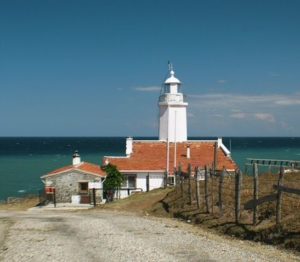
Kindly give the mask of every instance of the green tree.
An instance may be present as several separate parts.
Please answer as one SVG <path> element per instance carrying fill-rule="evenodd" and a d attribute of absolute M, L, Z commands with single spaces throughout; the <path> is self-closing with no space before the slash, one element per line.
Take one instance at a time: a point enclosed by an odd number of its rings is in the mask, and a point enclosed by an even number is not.
<path fill-rule="evenodd" d="M 115 192 L 115 191 L 121 187 L 123 180 L 123 176 L 119 171 L 115 165 L 109 164 L 105 166 L 104 169 L 107 175 L 103 185 L 104 186 L 104 190 L 106 193 L 106 198 L 108 202 L 113 200 Z"/>

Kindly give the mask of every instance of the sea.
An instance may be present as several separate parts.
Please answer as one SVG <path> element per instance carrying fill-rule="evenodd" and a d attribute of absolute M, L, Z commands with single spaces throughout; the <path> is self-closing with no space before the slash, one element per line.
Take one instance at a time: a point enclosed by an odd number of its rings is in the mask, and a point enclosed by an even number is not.
<path fill-rule="evenodd" d="M 4 200 L 10 197 L 24 197 L 32 194 L 36 195 L 44 187 L 39 177 L 49 172 L 66 165 L 70 165 L 72 161 L 72 155 L 75 150 L 79 151 L 82 160 L 101 165 L 103 156 L 112 155 L 121 156 L 125 154 L 126 137 L 0 137 L 0 200 Z M 232 157 L 242 170 L 244 170 L 245 164 L 247 158 L 271 159 L 294 160 L 300 161 L 300 137 L 225 137 L 222 142 L 232 151 Z M 191 137 L 190 140 L 209 139 L 217 139 L 214 137 Z M 133 139 L 140 139 L 155 140 L 155 137 L 136 137 Z"/>

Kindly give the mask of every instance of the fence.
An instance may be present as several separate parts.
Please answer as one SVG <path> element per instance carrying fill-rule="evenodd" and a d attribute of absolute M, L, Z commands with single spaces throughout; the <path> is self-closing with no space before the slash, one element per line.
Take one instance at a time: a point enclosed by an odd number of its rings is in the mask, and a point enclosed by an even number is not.
<path fill-rule="evenodd" d="M 251 167 L 252 174 L 245 175 L 239 170 L 232 173 L 227 173 L 225 169 L 221 171 L 216 171 L 212 168 L 205 167 L 204 169 L 190 166 L 187 176 L 183 175 L 179 169 L 176 173 L 175 184 L 175 191 L 179 198 L 181 207 L 188 206 L 204 213 L 208 213 L 216 217 L 225 218 L 233 221 L 238 224 L 251 224 L 256 225 L 266 220 L 275 222 L 278 227 L 287 219 L 295 217 L 300 217 L 300 173 L 286 173 L 284 167 L 281 166 L 279 172 L 275 174 L 265 173 L 259 173 L 258 163 L 253 163 Z"/>

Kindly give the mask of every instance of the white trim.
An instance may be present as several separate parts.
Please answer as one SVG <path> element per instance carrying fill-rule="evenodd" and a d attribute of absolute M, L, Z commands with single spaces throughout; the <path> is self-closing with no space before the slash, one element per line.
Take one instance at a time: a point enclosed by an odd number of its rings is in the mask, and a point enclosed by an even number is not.
<path fill-rule="evenodd" d="M 180 142 L 177 141 L 176 143 L 193 143 L 195 142 L 200 143 L 198 142 L 205 143 L 209 143 L 216 142 L 219 140 L 215 139 L 217 140 L 188 140 Z M 149 143 L 167 143 L 167 140 L 134 140 L 133 143 L 142 143 L 140 142 Z M 174 142 L 169 142 L 172 143 Z"/>
<path fill-rule="evenodd" d="M 74 167 L 63 171 L 61 171 L 54 173 L 47 174 L 40 177 L 41 179 L 44 178 L 45 178 L 61 174 L 66 173 L 70 171 L 77 171 L 84 174 L 88 174 L 100 177 L 106 177 L 106 175 L 104 176 L 100 174 L 95 173 L 83 170 L 76 168 L 74 168 Z"/>

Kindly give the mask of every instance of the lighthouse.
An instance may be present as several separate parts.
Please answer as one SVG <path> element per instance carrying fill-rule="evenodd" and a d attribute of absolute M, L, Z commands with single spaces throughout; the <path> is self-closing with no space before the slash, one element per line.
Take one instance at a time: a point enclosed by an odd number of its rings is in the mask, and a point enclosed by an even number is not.
<path fill-rule="evenodd" d="M 163 90 L 161 95 L 160 95 L 158 104 L 159 106 L 159 117 L 160 115 L 159 124 L 159 140 L 163 141 L 174 142 L 182 142 L 187 141 L 187 115 L 186 111 L 188 104 L 185 99 L 185 97 L 180 91 L 181 83 L 179 79 L 175 77 L 175 73 L 171 65 L 170 65 L 168 78 L 165 80 Z"/>

